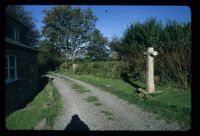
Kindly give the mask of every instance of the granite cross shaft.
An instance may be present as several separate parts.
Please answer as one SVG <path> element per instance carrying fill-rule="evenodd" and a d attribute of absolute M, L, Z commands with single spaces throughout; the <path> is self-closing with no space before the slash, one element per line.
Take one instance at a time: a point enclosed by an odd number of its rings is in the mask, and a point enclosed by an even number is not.
<path fill-rule="evenodd" d="M 158 54 L 158 52 L 156 51 L 154 51 L 153 47 L 148 47 L 147 50 L 147 52 L 145 52 L 145 55 L 147 55 L 147 64 L 146 79 L 146 89 L 148 93 L 156 92 L 155 91 L 154 76 L 154 56 L 157 56 Z"/>

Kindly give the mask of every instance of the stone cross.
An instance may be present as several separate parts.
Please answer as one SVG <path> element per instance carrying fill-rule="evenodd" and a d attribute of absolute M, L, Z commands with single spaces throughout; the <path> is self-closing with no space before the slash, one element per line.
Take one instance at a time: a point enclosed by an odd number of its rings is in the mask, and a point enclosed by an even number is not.
<path fill-rule="evenodd" d="M 147 50 L 147 52 L 145 52 L 145 55 L 147 55 L 147 67 L 146 80 L 146 84 L 147 92 L 150 93 L 154 92 L 155 91 L 154 78 L 154 61 L 153 57 L 158 55 L 158 52 L 156 51 L 154 51 L 153 47 L 149 47 Z"/>

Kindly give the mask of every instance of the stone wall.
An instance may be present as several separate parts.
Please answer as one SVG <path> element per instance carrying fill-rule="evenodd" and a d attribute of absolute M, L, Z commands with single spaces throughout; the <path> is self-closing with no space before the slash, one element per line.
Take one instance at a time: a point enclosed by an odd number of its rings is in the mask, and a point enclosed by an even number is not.
<path fill-rule="evenodd" d="M 6 103 L 5 101 L 6 107 L 6 113 L 9 113 L 26 105 L 26 103 L 32 99 L 34 98 L 32 97 L 38 93 L 38 78 L 37 51 L 33 50 L 23 47 L 17 46 L 19 45 L 14 45 L 7 43 L 6 44 L 6 55 L 15 55 L 16 57 L 17 72 L 17 76 L 19 79 L 19 80 L 9 83 L 5 85 L 6 90 L 5 91 L 5 97 Z"/>

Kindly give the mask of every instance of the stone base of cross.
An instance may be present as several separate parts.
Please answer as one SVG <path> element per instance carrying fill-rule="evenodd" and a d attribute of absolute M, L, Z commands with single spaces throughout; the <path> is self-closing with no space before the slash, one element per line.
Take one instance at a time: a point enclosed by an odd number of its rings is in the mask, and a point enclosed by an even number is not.
<path fill-rule="evenodd" d="M 147 55 L 147 64 L 146 79 L 146 89 L 148 93 L 152 93 L 155 92 L 154 76 L 154 56 L 157 56 L 158 54 L 158 52 L 156 51 L 154 51 L 153 47 L 149 47 L 147 50 L 147 52 L 145 52 L 145 55 Z"/>

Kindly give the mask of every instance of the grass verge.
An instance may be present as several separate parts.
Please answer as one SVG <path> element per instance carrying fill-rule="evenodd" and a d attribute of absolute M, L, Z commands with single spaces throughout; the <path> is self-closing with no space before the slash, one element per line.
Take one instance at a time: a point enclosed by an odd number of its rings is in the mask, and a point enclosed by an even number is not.
<path fill-rule="evenodd" d="M 91 92 L 90 91 L 75 83 L 74 82 L 71 86 L 73 90 L 77 92 L 78 93 L 82 94 L 87 92 Z"/>
<path fill-rule="evenodd" d="M 46 129 L 51 130 L 53 126 L 54 121 L 58 114 L 61 108 L 60 94 L 58 92 L 54 86 L 52 82 L 49 81 L 47 85 L 45 87 L 35 98 L 31 103 L 30 102 L 26 108 L 25 108 L 12 113 L 6 119 L 6 128 L 10 130 L 33 130 L 42 119 L 45 119 L 46 124 L 39 129 Z"/>
<path fill-rule="evenodd" d="M 118 80 L 106 78 L 101 78 L 90 75 L 77 75 L 66 72 L 61 73 L 61 74 L 73 77 L 74 78 L 87 82 L 96 86 L 117 96 L 122 99 L 126 100 L 130 103 L 134 103 L 148 111 L 152 112 L 165 119 L 171 122 L 172 121 L 177 121 L 182 127 L 182 129 L 186 130 L 190 129 L 191 125 L 191 91 L 177 88 L 175 88 L 171 86 L 162 85 L 156 86 L 156 90 L 160 90 L 163 92 L 159 94 L 155 94 L 151 95 L 147 102 L 140 98 L 137 92 L 136 94 L 136 88 L 127 83 L 122 80 Z M 131 81 L 138 85 L 145 88 L 145 83 L 138 81 Z"/>
<path fill-rule="evenodd" d="M 98 100 L 99 99 L 95 96 L 90 96 L 84 99 L 88 102 L 92 102 L 90 103 L 94 102 L 97 102 Z"/>

